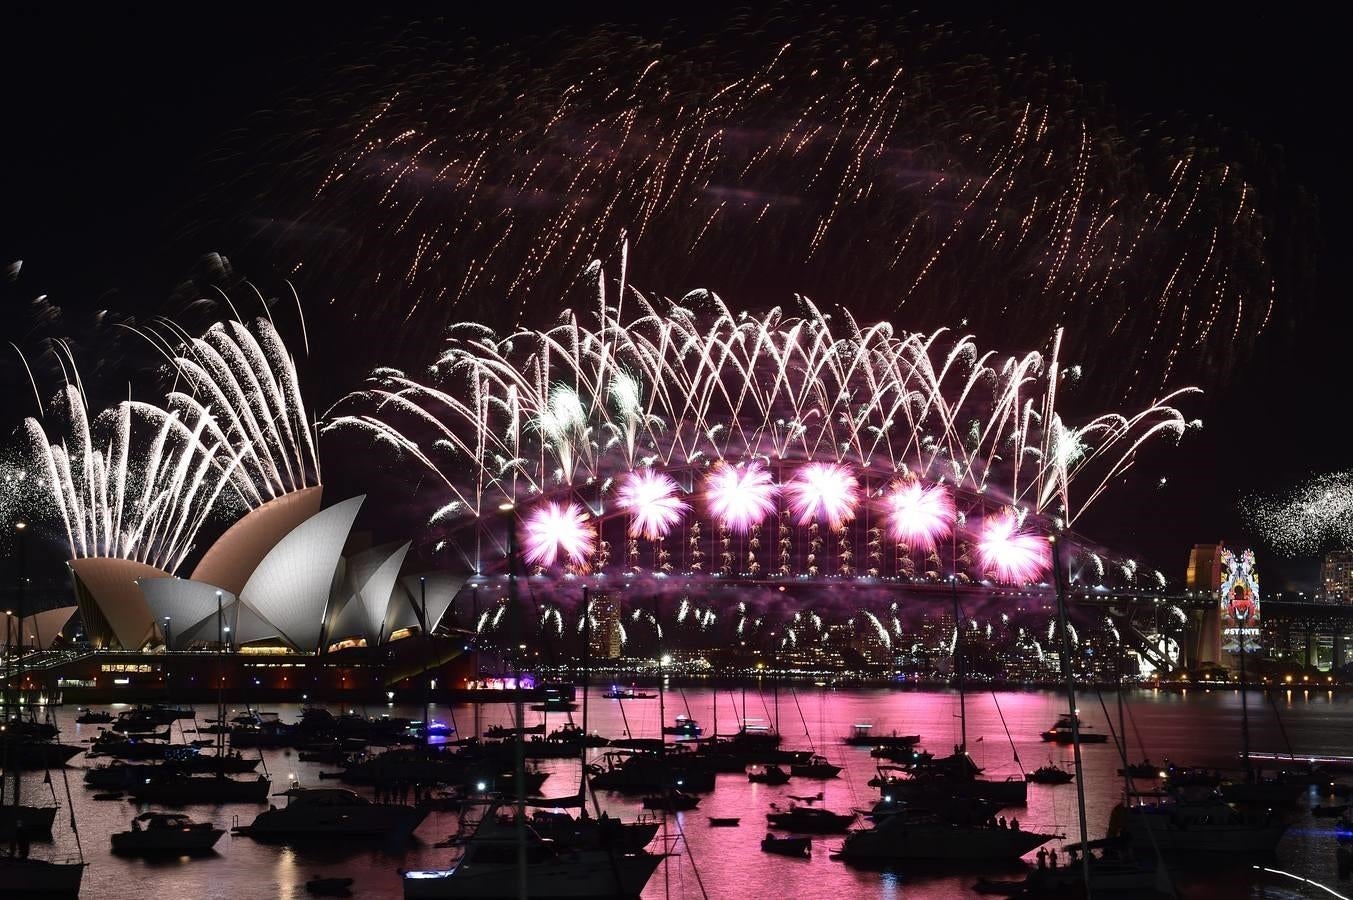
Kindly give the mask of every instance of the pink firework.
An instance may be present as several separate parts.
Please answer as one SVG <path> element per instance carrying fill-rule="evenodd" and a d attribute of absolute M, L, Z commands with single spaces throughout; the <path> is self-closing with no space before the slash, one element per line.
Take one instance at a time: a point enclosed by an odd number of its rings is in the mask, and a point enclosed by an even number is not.
<path fill-rule="evenodd" d="M 835 531 L 854 518 L 856 506 L 859 500 L 859 484 L 854 474 L 844 466 L 832 463 L 811 463 L 799 469 L 792 480 L 786 486 L 791 511 L 802 526 L 814 521 L 825 522 L 831 530 Z"/>
<path fill-rule="evenodd" d="M 722 460 L 705 480 L 706 504 L 710 515 L 731 531 L 744 534 L 773 512 L 777 487 L 773 483 L 770 475 L 761 464 L 752 461 L 740 468 Z"/>
<path fill-rule="evenodd" d="M 994 574 L 998 581 L 1006 583 L 1027 583 L 1035 580 L 1050 568 L 1051 558 L 1049 545 L 1045 537 L 1020 529 L 1020 517 L 1013 511 L 1008 510 L 984 518 L 978 532 L 977 552 L 985 570 Z"/>
<path fill-rule="evenodd" d="M 529 563 L 548 567 L 559 561 L 567 561 L 576 564 L 584 563 L 595 549 L 596 533 L 584 509 L 576 502 L 560 503 L 550 501 L 538 505 L 528 513 L 522 524 L 524 558 Z"/>
<path fill-rule="evenodd" d="M 677 483 L 667 475 L 649 468 L 644 468 L 627 474 L 620 483 L 616 498 L 617 505 L 630 513 L 630 519 L 628 532 L 631 537 L 643 537 L 653 540 L 662 539 L 679 522 L 683 514 L 689 507 L 688 503 L 679 496 Z"/>
<path fill-rule="evenodd" d="M 919 480 L 897 484 L 885 498 L 889 534 L 894 542 L 903 543 L 927 553 L 935 549 L 939 539 L 951 533 L 955 519 L 955 509 L 952 493 L 945 485 L 924 486 Z"/>

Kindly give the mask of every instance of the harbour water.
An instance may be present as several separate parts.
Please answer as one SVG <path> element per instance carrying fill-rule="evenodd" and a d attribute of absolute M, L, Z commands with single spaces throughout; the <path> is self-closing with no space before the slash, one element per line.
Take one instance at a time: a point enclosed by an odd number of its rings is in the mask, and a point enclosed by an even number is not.
<path fill-rule="evenodd" d="M 786 748 L 814 749 L 845 769 L 839 777 L 823 781 L 797 778 L 782 786 L 749 783 L 744 774 L 723 774 L 694 811 L 668 816 L 658 839 L 675 852 L 650 879 L 643 900 L 666 898 L 955 898 L 975 896 L 976 873 L 914 868 L 889 872 L 861 870 L 829 857 L 841 836 L 814 837 L 811 859 L 790 859 L 759 850 L 771 805 L 790 806 L 790 795 L 824 794 L 819 804 L 835 811 L 868 808 L 880 792 L 867 784 L 879 762 L 866 749 L 841 742 L 856 723 L 871 723 L 876 733 L 920 733 L 924 748 L 943 756 L 959 741 L 958 697 L 952 692 L 891 689 L 834 689 L 764 685 L 717 691 L 718 732 L 730 733 L 742 717 L 780 728 Z M 98 763 L 80 754 L 66 771 L 83 854 L 89 864 L 80 897 L 107 900 L 308 898 L 304 883 L 317 875 L 352 877 L 354 898 L 402 898 L 400 870 L 445 867 L 454 851 L 433 847 L 457 829 L 455 812 L 432 812 L 405 846 L 334 843 L 287 847 L 227 834 L 206 858 L 158 861 L 119 858 L 110 853 L 110 833 L 126 829 L 135 813 L 149 809 L 124 801 L 94 801 L 82 780 L 83 768 Z M 1174 873 L 1181 896 L 1189 898 L 1332 896 L 1265 869 L 1286 871 L 1353 895 L 1353 884 L 1338 877 L 1333 819 L 1312 817 L 1310 807 L 1324 799 L 1314 787 L 1285 813 L 1291 822 L 1273 859 L 1198 860 Z M 1234 770 L 1239 764 L 1242 730 L 1241 696 L 1233 691 L 1137 691 L 1125 696 L 1128 757 Z M 1071 768 L 1071 748 L 1045 743 L 1039 736 L 1067 706 L 1060 691 L 970 692 L 966 703 L 969 752 L 989 777 L 1018 776 L 1052 760 Z M 1251 744 L 1255 751 L 1288 752 L 1301 756 L 1353 755 L 1353 695 L 1300 690 L 1248 698 Z M 593 685 L 589 695 L 589 729 L 608 736 L 654 737 L 679 714 L 690 715 L 709 732 L 716 722 L 715 692 L 706 687 L 669 687 L 659 699 L 609 700 L 600 696 L 610 685 Z M 1123 788 L 1114 743 L 1084 745 L 1084 779 L 1089 837 L 1101 837 Z M 1078 839 L 1076 787 L 1029 784 L 1027 807 L 1004 810 L 1027 828 L 1067 835 L 1056 847 Z M 40 770 L 24 777 L 25 801 L 60 803 L 53 843 L 34 843 L 33 855 L 47 857 L 76 853 L 61 774 L 53 771 L 49 786 Z M 338 785 L 319 776 L 335 766 L 299 761 L 290 750 L 264 750 L 262 759 L 277 792 L 293 781 L 312 787 Z M 1117 729 L 1116 696 L 1090 692 L 1079 697 L 1081 719 L 1095 731 Z M 187 814 L 225 828 L 251 822 L 263 804 L 185 807 Z M 559 796 L 575 792 L 580 768 L 577 760 L 547 760 L 544 795 Z M 63 742 L 80 743 L 96 734 L 100 725 L 76 725 L 74 706 L 54 711 Z M 433 706 L 430 715 L 470 735 L 476 719 L 471 706 Z M 639 797 L 602 792 L 598 799 L 609 814 L 631 820 L 641 813 Z M 512 724 L 510 704 L 483 704 L 477 710 L 481 727 Z M 422 717 L 422 707 L 356 707 L 357 713 Z M 299 704 L 266 707 L 288 722 L 300 718 Z M 710 828 L 710 816 L 740 816 L 739 827 Z M 547 729 L 567 721 L 565 713 L 548 714 Z M 527 711 L 526 724 L 535 724 L 543 714 Z M 996 877 L 1019 877 L 1008 869 Z"/>

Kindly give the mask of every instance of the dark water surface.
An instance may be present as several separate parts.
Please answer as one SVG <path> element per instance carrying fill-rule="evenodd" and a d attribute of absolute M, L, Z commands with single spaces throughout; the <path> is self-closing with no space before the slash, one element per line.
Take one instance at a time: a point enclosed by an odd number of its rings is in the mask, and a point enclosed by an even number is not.
<path fill-rule="evenodd" d="M 789 794 L 808 795 L 824 790 L 824 806 L 837 811 L 869 807 L 879 794 L 866 783 L 877 771 L 868 750 L 841 744 L 854 722 L 872 722 L 877 732 L 921 733 L 924 747 L 941 756 L 959 739 L 958 700 L 954 693 L 879 689 L 841 690 L 781 687 L 718 692 L 718 728 L 726 734 L 746 707 L 746 717 L 773 724 L 777 716 L 786 747 L 813 748 L 846 769 L 828 782 L 795 778 L 786 786 L 751 785 L 742 774 L 723 774 L 697 810 L 667 818 L 666 839 L 677 853 L 651 879 L 643 898 L 936 898 L 976 897 L 975 875 L 911 870 L 894 873 L 863 871 L 828 858 L 841 836 L 815 838 L 811 860 L 765 855 L 759 848 L 769 804 L 789 805 Z M 195 900 L 199 898 L 305 898 L 305 881 L 318 874 L 353 877 L 355 898 L 402 898 L 399 869 L 444 867 L 452 851 L 432 847 L 456 830 L 457 813 L 431 812 L 407 847 L 325 844 L 288 849 L 226 834 L 211 857 L 158 863 L 112 857 L 108 834 L 126 829 L 139 807 L 127 802 L 95 801 L 82 780 L 83 768 L 98 763 L 81 755 L 67 772 L 83 852 L 89 864 L 81 897 L 99 900 Z M 1291 823 L 1274 860 L 1229 859 L 1177 873 L 1183 898 L 1353 896 L 1353 884 L 1337 879 L 1333 819 L 1313 819 L 1308 808 L 1320 799 L 1314 790 L 1288 812 Z M 1129 756 L 1192 765 L 1236 767 L 1241 743 L 1242 706 L 1237 692 L 1139 692 L 1126 698 Z M 971 693 L 967 699 L 968 744 L 975 760 L 996 778 L 1033 769 L 1051 759 L 1070 766 L 1072 750 L 1043 743 L 1038 736 L 1066 706 L 1065 696 L 1053 691 Z M 1299 690 L 1267 699 L 1248 695 L 1253 750 L 1314 754 L 1353 755 L 1353 696 Z M 1101 837 L 1123 788 L 1113 743 L 1086 745 L 1083 750 L 1089 837 Z M 602 700 L 603 685 L 590 691 L 589 728 L 610 736 L 654 737 L 660 732 L 659 700 Z M 1075 786 L 1030 785 L 1026 809 L 1006 810 L 1026 827 L 1078 837 Z M 75 852 L 61 775 L 53 772 L 51 789 L 38 771 L 25 776 L 25 800 L 56 796 L 62 807 L 53 844 L 34 844 L 35 857 Z M 278 792 L 293 778 L 307 787 L 340 785 L 318 775 L 335 767 L 298 761 L 292 751 L 264 751 L 264 761 Z M 710 731 L 715 719 L 714 692 L 703 688 L 667 689 L 662 700 L 666 721 L 686 712 Z M 250 823 L 262 805 L 188 806 L 186 813 L 224 828 Z M 1080 697 L 1081 718 L 1096 731 L 1116 727 L 1115 698 L 1090 693 Z M 577 761 L 545 761 L 545 795 L 560 796 L 576 790 Z M 79 743 L 95 734 L 100 726 L 74 724 L 78 709 L 66 706 L 55 712 L 65 742 Z M 431 714 L 470 735 L 475 724 L 472 708 L 439 706 Z M 630 820 L 640 812 L 640 799 L 602 793 L 603 808 Z M 510 723 L 512 706 L 492 703 L 479 709 L 481 727 Z M 1335 893 L 1251 868 L 1256 862 L 1321 882 Z M 421 717 L 421 707 L 357 707 L 357 712 Z M 708 816 L 741 816 L 740 828 L 709 828 Z M 283 704 L 266 708 L 289 722 L 299 717 L 299 706 Z M 552 729 L 566 718 L 553 713 L 546 724 Z M 539 720 L 540 713 L 527 712 L 528 724 Z"/>

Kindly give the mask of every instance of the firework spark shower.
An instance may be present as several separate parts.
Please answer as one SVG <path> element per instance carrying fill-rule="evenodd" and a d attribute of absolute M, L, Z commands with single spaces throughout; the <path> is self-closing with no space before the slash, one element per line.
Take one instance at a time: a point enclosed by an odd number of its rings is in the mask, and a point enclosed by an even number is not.
<path fill-rule="evenodd" d="M 964 322 L 980 338 L 1034 346 L 1057 327 L 1074 322 L 1072 354 L 1084 358 L 1104 399 L 1145 398 L 1170 385 L 1219 377 L 1244 350 L 1233 336 L 1262 334 L 1274 317 L 1285 283 L 1264 252 L 1276 239 L 1263 213 L 1261 188 L 1200 131 L 1127 128 L 1066 72 L 1028 59 L 975 53 L 972 36 L 899 18 L 891 25 L 787 12 L 744 16 L 698 42 L 669 42 L 612 28 L 565 34 L 487 52 L 405 29 L 302 98 L 285 165 L 263 167 L 244 180 L 284 203 L 263 239 L 310 274 L 314 290 L 333 290 L 361 341 L 354 348 L 381 362 L 427 355 L 441 329 L 469 319 L 501 328 L 540 326 L 540 310 L 572 301 L 593 258 L 618 271 L 622 244 L 632 245 L 631 283 L 674 293 L 705 286 L 752 307 L 770 306 L 796 291 L 870 319 L 894 319 L 927 331 Z M 1088 352 L 1111 341 L 1112 355 Z"/>
<path fill-rule="evenodd" d="M 554 562 L 559 548 L 577 547 L 583 507 L 599 519 L 628 515 L 628 536 L 658 544 L 683 523 L 687 494 L 699 493 L 719 535 L 702 536 L 697 521 L 684 536 L 689 568 L 702 572 L 708 558 L 727 572 L 759 572 L 768 562 L 787 574 L 796 559 L 818 573 L 827 558 L 841 574 L 855 572 L 860 552 L 882 565 L 879 523 L 907 553 L 929 549 L 958 523 L 952 491 L 962 492 L 978 516 L 1004 505 L 1041 518 L 1054 528 L 1070 527 L 1111 482 L 1130 470 L 1142 445 L 1161 437 L 1177 440 L 1190 424 L 1178 406 L 1194 389 L 1180 389 L 1131 415 L 1105 414 L 1078 423 L 1064 420 L 1060 400 L 1071 384 L 1060 364 L 1058 334 L 1045 352 L 1005 357 L 978 348 L 970 337 L 942 330 L 932 334 L 899 332 L 886 323 L 861 324 L 848 314 L 825 315 L 803 300 L 803 314 L 734 312 L 716 296 L 702 291 L 674 304 L 652 303 L 632 287 L 621 286 L 618 307 L 607 303 L 605 275 L 594 265 L 598 306 L 588 319 L 570 312 L 554 328 L 497 334 L 481 325 L 458 325 L 426 382 L 387 368 L 374 372 L 370 387 L 347 398 L 326 418 L 325 431 L 355 430 L 437 479 L 442 490 L 433 524 L 455 530 L 465 523 L 489 523 L 501 505 L 526 512 L 533 558 Z M 829 547 L 817 533 L 804 535 L 798 549 L 782 521 L 775 555 L 762 548 L 758 529 L 776 514 L 781 497 L 795 526 L 838 534 Z M 984 560 L 992 570 L 1014 579 L 1029 571 L 998 553 Z M 672 550 L 654 546 L 655 569 L 671 567 Z M 863 510 L 861 539 L 842 537 Z M 464 557 L 473 567 L 483 545 Z"/>

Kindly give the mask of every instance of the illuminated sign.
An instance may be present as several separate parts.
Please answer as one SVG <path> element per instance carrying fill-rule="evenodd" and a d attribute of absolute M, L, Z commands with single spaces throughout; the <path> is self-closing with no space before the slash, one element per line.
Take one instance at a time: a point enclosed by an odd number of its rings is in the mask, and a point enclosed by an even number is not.
<path fill-rule="evenodd" d="M 1222 651 L 1229 654 L 1258 649 L 1260 634 L 1260 592 L 1253 551 L 1247 549 L 1238 556 L 1226 547 L 1221 552 L 1222 578 L 1219 593 Z"/>

